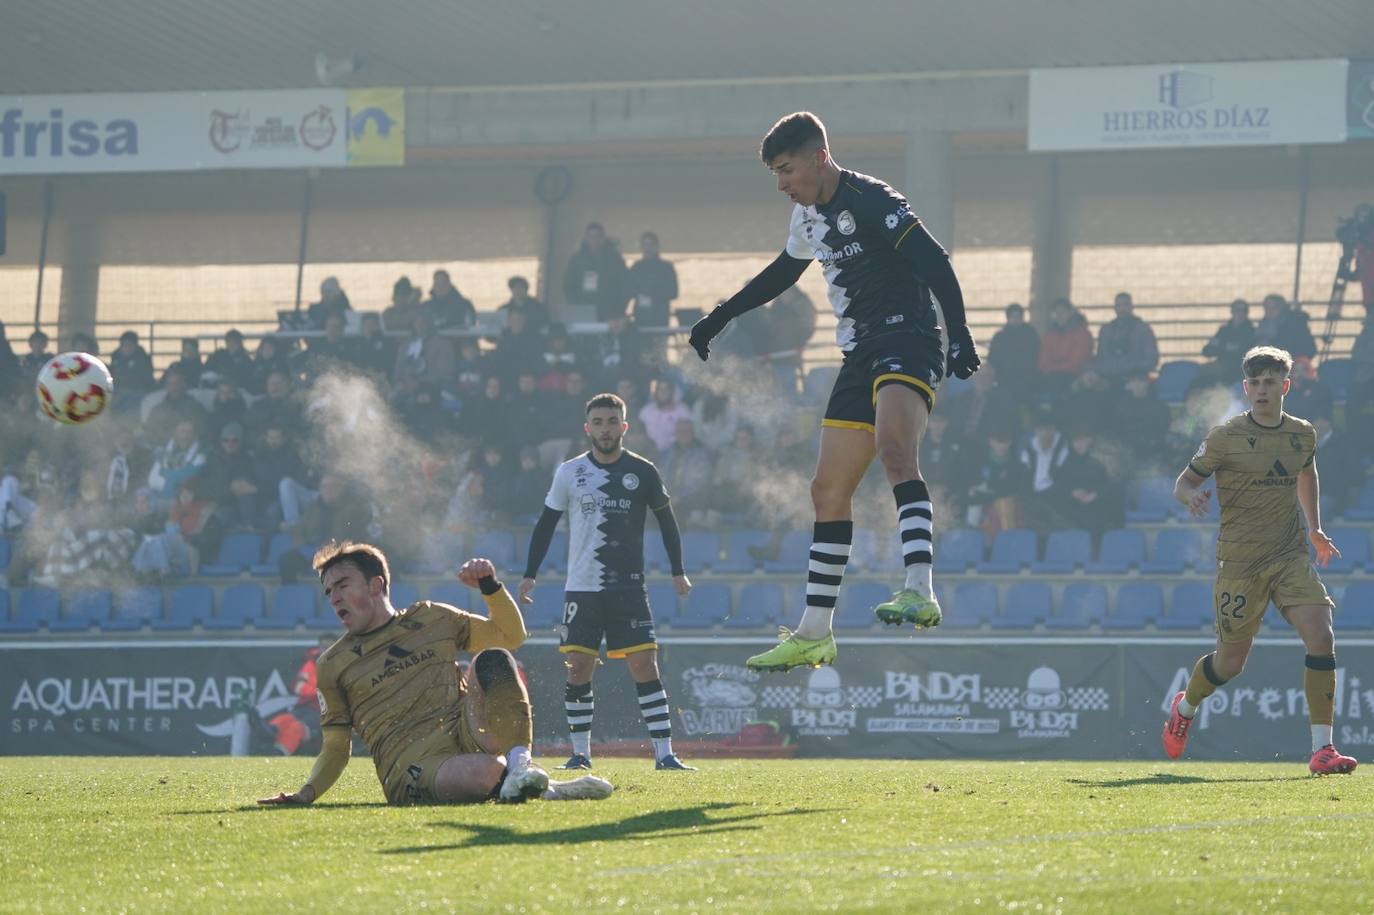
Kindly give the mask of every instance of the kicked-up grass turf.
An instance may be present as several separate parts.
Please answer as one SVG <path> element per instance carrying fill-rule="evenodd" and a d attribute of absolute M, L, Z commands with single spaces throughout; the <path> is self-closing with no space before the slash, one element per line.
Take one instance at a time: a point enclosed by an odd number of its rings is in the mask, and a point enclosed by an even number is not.
<path fill-rule="evenodd" d="M 608 759 L 594 770 L 618 786 L 613 798 L 600 802 L 388 808 L 367 759 L 355 759 L 336 788 L 310 808 L 260 808 L 254 799 L 300 786 L 310 761 L 257 758 L 9 758 L 0 759 L 0 844 L 5 860 L 1 912 L 558 912 L 1028 911 L 1033 912 L 1374 912 L 1374 783 L 1366 772 L 1316 779 L 1300 764 L 1266 764 L 808 760 L 704 760 L 696 773 L 655 772 L 649 760 Z"/>

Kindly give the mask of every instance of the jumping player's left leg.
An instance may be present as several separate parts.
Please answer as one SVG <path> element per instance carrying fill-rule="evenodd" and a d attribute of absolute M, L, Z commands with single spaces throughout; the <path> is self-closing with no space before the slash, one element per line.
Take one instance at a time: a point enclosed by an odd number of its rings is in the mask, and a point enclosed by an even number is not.
<path fill-rule="evenodd" d="M 933 396 L 929 388 L 916 387 L 917 379 L 895 376 L 877 381 L 875 437 L 876 451 L 894 493 L 906 576 L 904 584 L 891 599 L 874 608 L 875 615 L 881 622 L 897 625 L 908 622 L 921 629 L 936 626 L 941 622 L 941 610 L 934 596 L 932 581 L 932 556 L 933 509 L 928 489 L 919 472 L 918 448 L 929 417 Z"/>
<path fill-rule="evenodd" d="M 651 646 L 641 650 L 627 652 L 625 656 L 626 664 L 635 683 L 641 714 L 649 733 L 654 749 L 656 763 L 655 768 L 661 770 L 695 771 L 695 767 L 684 764 L 673 751 L 671 739 L 671 714 L 666 690 L 662 682 L 657 662 L 657 650 Z"/>
<path fill-rule="evenodd" d="M 1339 752 L 1333 745 L 1336 670 L 1331 604 L 1322 604 L 1291 607 L 1283 613 L 1305 643 L 1306 653 L 1304 673 L 1304 687 L 1309 709 L 1312 754 L 1308 770 L 1315 775 L 1351 773 L 1357 766 L 1356 760 Z"/>

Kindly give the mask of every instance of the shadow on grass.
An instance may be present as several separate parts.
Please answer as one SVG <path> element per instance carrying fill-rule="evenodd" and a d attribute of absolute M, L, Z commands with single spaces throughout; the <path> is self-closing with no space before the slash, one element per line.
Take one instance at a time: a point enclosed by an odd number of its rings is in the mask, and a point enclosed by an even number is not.
<path fill-rule="evenodd" d="M 450 844 L 411 846 L 381 850 L 381 854 L 405 854 L 510 845 L 523 846 L 601 841 L 619 841 L 690 834 L 696 836 L 705 834 L 760 829 L 762 825 L 750 822 L 767 818 L 824 812 L 812 809 L 797 809 L 775 812 L 752 810 L 741 815 L 716 817 L 710 814 L 743 806 L 736 803 L 721 802 L 648 813 L 619 820 L 532 833 L 504 827 L 470 823 L 441 823 L 437 825 L 468 831 L 469 835 L 462 841 Z"/>
<path fill-rule="evenodd" d="M 1305 775 L 1258 777 L 1221 777 L 1217 778 L 1195 775 L 1183 775 L 1171 773 L 1154 773 L 1150 775 L 1131 778 L 1096 780 L 1074 778 L 1068 779 L 1068 783 L 1084 787 L 1101 788 L 1119 788 L 1148 785 L 1154 786 L 1239 783 L 1262 783 L 1285 782 L 1309 778 Z"/>
<path fill-rule="evenodd" d="M 221 815 L 228 813 L 238 813 L 311 809 L 320 810 L 368 808 L 381 808 L 390 806 L 383 801 L 369 802 L 349 802 L 333 803 L 328 801 L 309 805 L 261 805 L 256 803 L 246 804 L 230 807 L 173 811 L 174 815 L 186 816 Z"/>

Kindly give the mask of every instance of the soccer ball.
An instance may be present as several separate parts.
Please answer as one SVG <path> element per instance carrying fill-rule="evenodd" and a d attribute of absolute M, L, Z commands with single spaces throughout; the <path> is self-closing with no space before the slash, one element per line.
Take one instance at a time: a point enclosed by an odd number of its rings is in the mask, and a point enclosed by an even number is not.
<path fill-rule="evenodd" d="M 40 407 L 47 417 L 58 423 L 72 425 L 90 422 L 105 410 L 113 390 L 113 379 L 107 366 L 97 357 L 86 353 L 70 352 L 55 356 L 43 366 L 36 379 L 36 392 Z"/>

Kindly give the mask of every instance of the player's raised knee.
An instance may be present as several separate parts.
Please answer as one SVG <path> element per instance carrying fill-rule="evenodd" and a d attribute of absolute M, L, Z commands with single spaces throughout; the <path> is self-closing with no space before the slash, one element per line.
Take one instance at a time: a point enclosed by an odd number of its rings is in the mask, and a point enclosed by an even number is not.
<path fill-rule="evenodd" d="M 518 668 L 511 652 L 503 648 L 489 648 L 480 652 L 474 657 L 473 664 L 477 682 L 484 691 L 489 691 L 495 685 L 518 681 Z"/>

